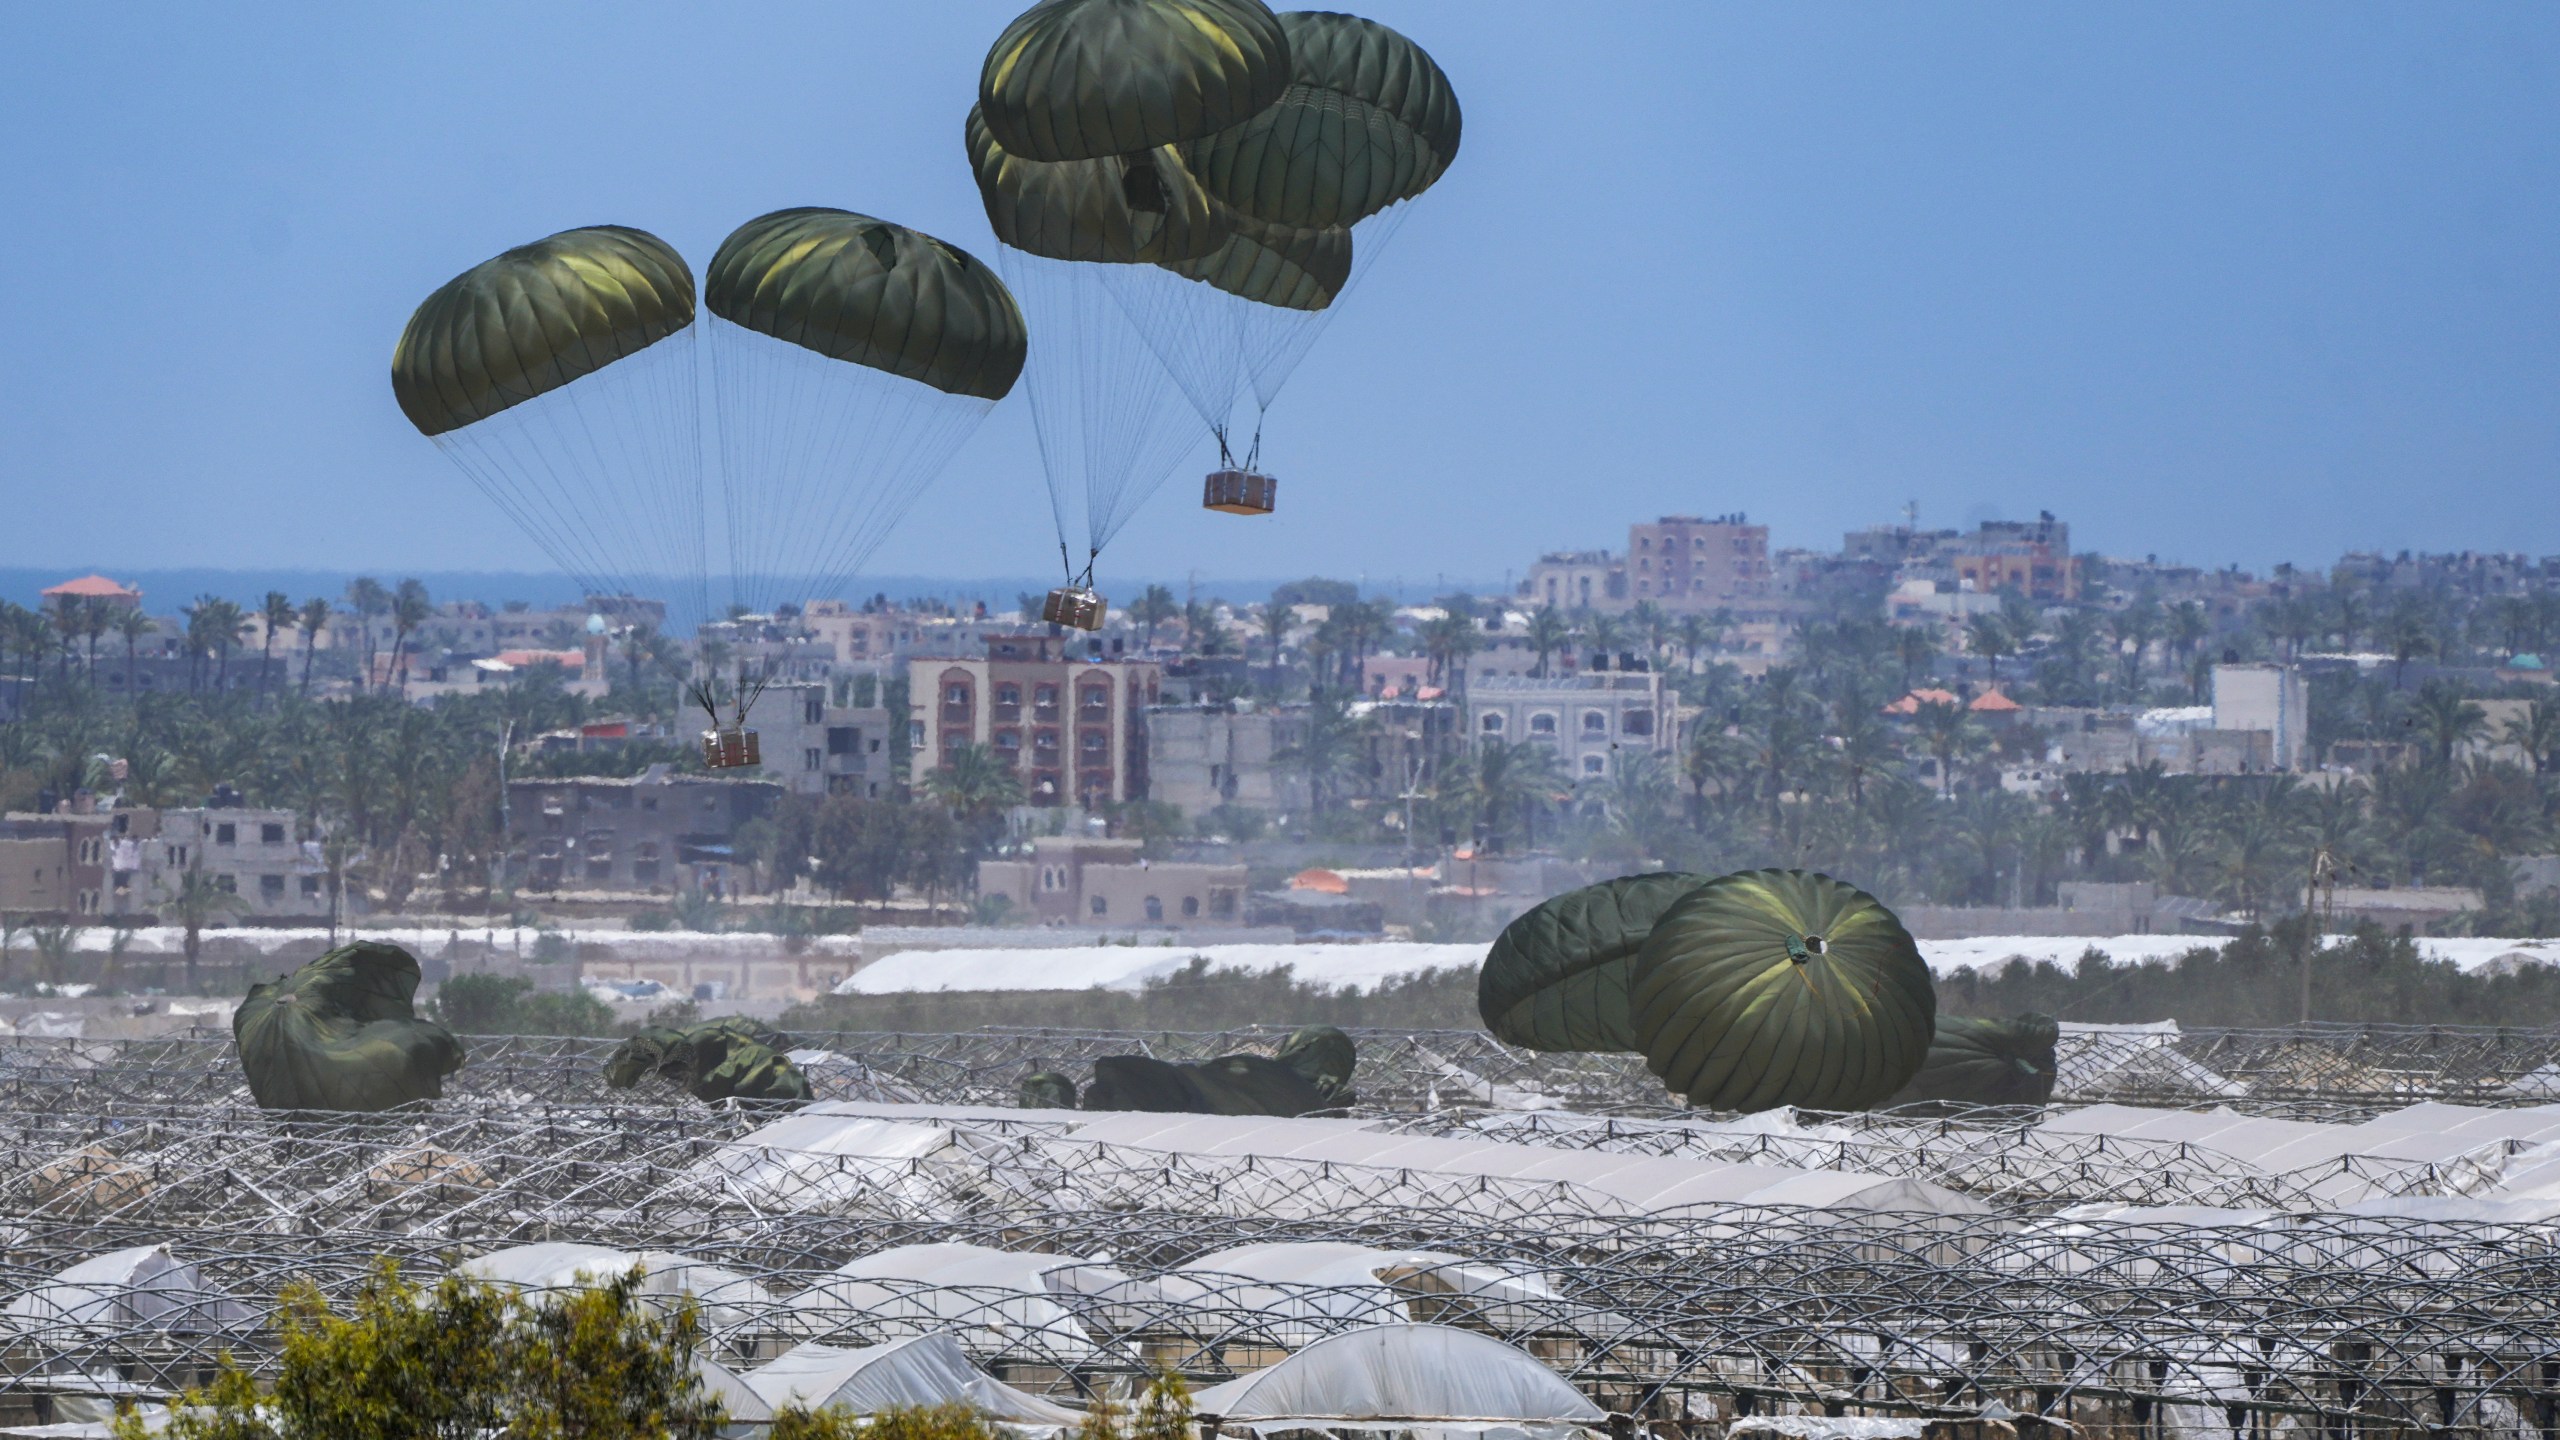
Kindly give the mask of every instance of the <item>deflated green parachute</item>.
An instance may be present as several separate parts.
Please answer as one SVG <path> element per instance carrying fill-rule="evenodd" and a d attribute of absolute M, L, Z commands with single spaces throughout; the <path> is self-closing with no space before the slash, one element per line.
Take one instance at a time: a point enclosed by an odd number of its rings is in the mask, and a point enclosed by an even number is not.
<path fill-rule="evenodd" d="M 1138 1111 L 1243 1116 L 1297 1116 L 1333 1107 L 1335 1102 L 1298 1070 L 1275 1059 L 1253 1055 L 1228 1055 L 1195 1064 L 1178 1064 L 1144 1056 L 1109 1056 L 1095 1060 L 1093 1081 L 1083 1093 L 1082 1108 L 1089 1111 Z"/>
<path fill-rule="evenodd" d="M 2053 1017 L 2029 1013 L 2008 1020 L 1939 1014 L 1930 1047 L 1919 1073 L 1890 1102 L 1895 1105 L 1932 1104 L 1947 1106 L 2041 1106 L 2049 1102 L 2056 1083 L 2059 1025 Z"/>
<path fill-rule="evenodd" d="M 1358 1103 L 1353 1079 L 1357 1064 L 1356 1045 L 1344 1031 L 1330 1025 L 1314 1025 L 1296 1030 L 1279 1048 L 1274 1058 L 1309 1081 L 1326 1101 L 1325 1108 L 1342 1108 Z"/>
<path fill-rule="evenodd" d="M 1027 332 L 1011 295 L 988 267 L 957 248 L 906 227 L 837 209 L 803 208 L 777 211 L 742 225 L 719 247 L 704 278 L 704 305 L 725 320 L 827 356 L 913 379 L 948 393 L 998 400 L 1010 391 L 1024 364 Z"/>
<path fill-rule="evenodd" d="M 687 328 L 695 318 L 694 279 L 682 257 L 656 236 L 623 226 L 572 229 L 511 250 L 468 270 L 432 293 L 414 312 L 395 349 L 392 384 L 400 408 L 422 433 L 433 437 L 468 425 L 571 383 Z"/>
<path fill-rule="evenodd" d="M 1696 1106 L 1752 1112 L 1782 1106 L 1832 1110 L 1865 1109 L 1895 1094 L 1917 1074 L 1931 1042 L 1936 1011 L 1930 976 L 1912 939 L 1896 917 L 1870 894 L 1818 872 L 1767 869 L 1724 876 L 1694 889 L 1660 915 L 1638 954 L 1627 994 L 1638 1046 L 1652 1071 Z"/>
<path fill-rule="evenodd" d="M 1488 1029 L 1502 1042 L 1545 1051 L 1629 1052 L 1639 1048 L 1628 996 L 1638 953 L 1660 917 L 1678 901 L 1707 882 L 1708 877 L 1676 871 L 1623 877 L 1553 897 L 1512 922 L 1493 943 L 1479 977 L 1479 1012 Z"/>
<path fill-rule="evenodd" d="M 233 1017 L 235 1039 L 251 1091 L 260 1106 L 274 1110 L 380 1111 L 413 1101 L 441 1097 L 441 1078 L 462 1068 L 464 1048 L 444 1026 L 416 1017 L 412 999 L 420 982 L 419 964 L 408 952 L 390 944 L 360 941 L 331 950 L 286 978 L 253 986 Z"/>
<path fill-rule="evenodd" d="M 1423 49 L 1387 26 L 1354 16 L 1327 12 L 1291 12 L 1278 18 L 1288 38 L 1292 82 L 1274 103 L 1240 123 L 1185 147 L 1186 157 L 1203 186 L 1221 202 L 1262 221 L 1305 228 L 1345 227 L 1427 190 L 1455 159 L 1462 135 L 1462 114 L 1447 76 Z"/>
<path fill-rule="evenodd" d="M 1044 0 L 1014 20 L 991 47 L 983 65 L 978 99 L 997 144 L 1019 156 L 1045 162 L 1087 160 L 1191 140 L 1236 125 L 1273 104 L 1291 80 L 1289 44 L 1280 22 L 1260 0 Z"/>
<path fill-rule="evenodd" d="M 1075 1109 L 1079 1099 L 1077 1088 L 1070 1077 L 1053 1070 L 1037 1070 L 1024 1075 L 1017 1085 L 1017 1103 L 1021 1108 L 1044 1109 Z"/>
<path fill-rule="evenodd" d="M 761 1101 L 805 1102 L 813 1097 L 805 1077 L 783 1052 L 790 1046 L 789 1038 L 745 1016 L 725 1016 L 683 1029 L 650 1025 L 623 1042 L 608 1058 L 603 1073 L 609 1087 L 627 1089 L 652 1076 L 684 1087 L 697 1098 L 714 1102 L 732 1097 Z"/>

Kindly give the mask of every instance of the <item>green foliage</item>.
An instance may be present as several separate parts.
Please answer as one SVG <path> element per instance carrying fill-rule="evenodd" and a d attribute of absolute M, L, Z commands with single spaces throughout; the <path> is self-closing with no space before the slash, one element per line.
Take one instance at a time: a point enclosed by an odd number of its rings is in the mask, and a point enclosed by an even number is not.
<path fill-rule="evenodd" d="M 226 1355 L 211 1385 L 187 1391 L 172 1407 L 166 1434 L 176 1440 L 476 1440 L 502 1431 L 512 1440 L 630 1437 L 708 1440 L 724 1421 L 722 1406 L 704 1390 L 694 1363 L 702 1335 L 691 1303 L 664 1312 L 637 1301 L 638 1272 L 592 1288 L 527 1302 L 511 1292 L 449 1274 L 429 1290 L 413 1285 L 386 1258 L 363 1282 L 344 1313 L 306 1283 L 285 1290 L 279 1324 L 281 1349 L 273 1393 L 262 1396 L 250 1374 Z M 119 1440 L 137 1440 L 151 1433 L 141 1412 L 126 1412 L 114 1422 Z"/>
<path fill-rule="evenodd" d="M 1385 981 L 1370 989 L 1329 990 L 1300 982 L 1288 969 L 1258 971 L 1235 967 L 1213 969 L 1205 958 L 1195 956 L 1181 971 L 1147 980 L 1137 993 L 1103 989 L 1006 992 L 917 992 L 887 995 L 826 996 L 788 1009 L 777 1023 L 801 1036 L 826 1031 L 955 1032 L 989 1025 L 1144 1030 L 1213 1030 L 1253 1024 L 1326 1024 L 1344 1027 L 1481 1028 L 1476 1009 L 1476 976 L 1472 969 L 1435 970 Z"/>
<path fill-rule="evenodd" d="M 451 977 L 440 986 L 433 1005 L 438 1018 L 457 1034 L 601 1036 L 614 1033 L 615 1019 L 611 1008 L 579 988 L 564 992 L 537 992 L 531 981 L 518 977 L 477 974 Z"/>
<path fill-rule="evenodd" d="M 2073 1021 L 2112 1023 L 2174 1019 L 2189 1027 L 2261 1027 L 2290 1025 L 2299 1019 L 2307 929 L 2296 917 L 2266 928 L 2253 927 L 2222 946 L 2201 943 L 2176 959 L 2112 965 L 2093 950 L 2071 968 L 2016 960 L 1984 971 L 1960 970 L 1937 981 L 1939 1002 L 1948 1013 L 1996 1017 L 2036 1011 Z M 2537 1026 L 2560 1024 L 2560 970 L 2533 965 L 2505 974 L 2465 974 L 2449 962 L 2426 962 L 2410 940 L 2367 925 L 2348 936 L 2329 936 L 2310 956 L 2313 1020 L 2338 1022 Z"/>
<path fill-rule="evenodd" d="M 787 1407 L 777 1410 L 768 1440 L 851 1440 L 858 1435 L 868 1440 L 1003 1440 L 1007 1432 L 980 1410 L 958 1403 L 927 1407 L 890 1407 L 866 1419 L 844 1406 L 815 1409 Z"/>

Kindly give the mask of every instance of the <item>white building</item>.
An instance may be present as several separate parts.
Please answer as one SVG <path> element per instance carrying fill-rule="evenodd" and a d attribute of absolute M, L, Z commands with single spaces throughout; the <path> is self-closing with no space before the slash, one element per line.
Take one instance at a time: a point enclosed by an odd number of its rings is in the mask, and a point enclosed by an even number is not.
<path fill-rule="evenodd" d="M 1477 741 L 1494 740 L 1545 745 L 1557 752 L 1566 776 L 1577 781 L 1604 780 L 1617 774 L 1619 757 L 1629 750 L 1667 753 L 1677 738 L 1671 701 L 1658 674 L 1640 671 L 1601 671 L 1560 678 L 1501 677 L 1473 681 L 1466 696 L 1468 733 Z"/>
<path fill-rule="evenodd" d="M 2287 665 L 2261 664 L 2219 664 L 2213 670 L 2211 728 L 2218 731 L 2262 732 L 2271 735 L 2271 765 L 2279 772 L 2304 769 L 2309 761 L 2307 685 L 2300 670 Z"/>

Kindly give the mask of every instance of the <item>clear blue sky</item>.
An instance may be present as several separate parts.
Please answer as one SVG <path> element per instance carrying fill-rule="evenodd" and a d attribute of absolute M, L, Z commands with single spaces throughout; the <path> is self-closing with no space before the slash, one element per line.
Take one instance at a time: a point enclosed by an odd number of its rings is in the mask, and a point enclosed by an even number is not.
<path fill-rule="evenodd" d="M 2256 565 L 2364 546 L 2560 550 L 2560 5 L 1579 3 L 1369 1 L 1442 59 L 1466 103 L 1467 145 L 1280 402 L 1269 454 L 1288 488 L 1272 522 L 1203 514 L 1178 479 L 1113 548 L 1121 574 L 1498 576 L 1552 545 L 1622 545 L 1629 518 L 1744 509 L 1782 543 L 1825 544 L 1916 499 L 1924 524 L 2056 509 L 2084 547 Z M 0 27 L 0 564 L 542 569 L 543 561 L 397 414 L 385 378 L 391 345 L 415 301 L 477 258 L 567 225 L 615 221 L 658 230 L 700 262 L 734 223 L 784 204 L 841 204 L 989 248 L 959 141 L 983 47 L 1017 6 L 956 1 L 620 4 L 6 5 Z M 990 422 L 873 568 L 959 577 L 1045 573 L 1056 555 L 1021 397 Z"/>

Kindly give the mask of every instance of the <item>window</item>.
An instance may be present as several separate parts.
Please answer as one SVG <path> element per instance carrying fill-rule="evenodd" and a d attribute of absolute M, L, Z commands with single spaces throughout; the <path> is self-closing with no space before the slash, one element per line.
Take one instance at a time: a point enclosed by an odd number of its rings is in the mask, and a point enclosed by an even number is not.
<path fill-rule="evenodd" d="M 1184 918 L 1195 918 L 1200 912 L 1200 903 L 1197 896 L 1185 896 L 1181 902 L 1180 912 Z"/>
<path fill-rule="evenodd" d="M 1000 706 L 1018 706 L 1021 702 L 1021 690 L 1019 685 L 1014 683 L 1003 683 L 996 686 L 994 691 L 995 703 Z"/>
<path fill-rule="evenodd" d="M 1487 713 L 1481 718 L 1480 725 L 1481 732 L 1488 735 L 1499 735 L 1505 730 L 1505 717 L 1499 713 Z"/>
<path fill-rule="evenodd" d="M 1144 898 L 1144 908 L 1145 918 L 1150 922 L 1162 922 L 1165 917 L 1164 905 L 1160 897 L 1151 895 Z"/>
<path fill-rule="evenodd" d="M 321 877 L 312 874 L 300 877 L 300 894 L 306 899 L 316 899 L 321 893 Z"/>
<path fill-rule="evenodd" d="M 1585 736 L 1604 735 L 1608 732 L 1608 719 L 1605 712 L 1597 710 L 1590 710 L 1585 712 L 1582 718 L 1582 727 Z"/>
<path fill-rule="evenodd" d="M 1632 709 L 1625 712 L 1621 718 L 1621 730 L 1626 736 L 1651 736 L 1654 732 L 1654 716 L 1650 710 Z"/>
<path fill-rule="evenodd" d="M 1090 897 L 1089 906 L 1092 916 L 1101 917 L 1107 915 L 1108 911 L 1107 897 L 1100 895 Z"/>
<path fill-rule="evenodd" d="M 996 733 L 994 740 L 995 748 L 1010 755 L 1020 750 L 1020 737 L 1017 731 L 1004 730 Z"/>
<path fill-rule="evenodd" d="M 970 690 L 966 684 L 953 684 L 946 687 L 945 704 L 955 707 L 967 707 L 970 702 Z"/>
<path fill-rule="evenodd" d="M 233 823 L 225 822 L 217 825 L 215 839 L 217 844 L 232 845 L 237 843 L 237 826 Z"/>
<path fill-rule="evenodd" d="M 262 844 L 277 845 L 286 843 L 287 838 L 285 825 L 279 822 L 264 822 L 260 828 L 260 840 Z"/>
<path fill-rule="evenodd" d="M 826 751 L 818 747 L 806 747 L 804 751 L 804 771 L 815 772 L 822 770 Z"/>
<path fill-rule="evenodd" d="M 1109 686 L 1096 684 L 1083 686 L 1080 692 L 1082 708 L 1087 711 L 1108 711 L 1110 700 Z"/>
<path fill-rule="evenodd" d="M 185 868 L 188 863 L 188 847 L 181 845 L 173 845 L 167 848 L 171 864 L 179 868 Z"/>
<path fill-rule="evenodd" d="M 824 723 L 824 694 L 813 692 L 806 697 L 804 704 L 804 724 L 808 726 L 817 726 Z"/>
<path fill-rule="evenodd" d="M 1595 754 L 1582 757 L 1582 771 L 1587 776 L 1597 776 L 1604 775 L 1606 771 L 1605 757 Z"/>
<path fill-rule="evenodd" d="M 1213 917 L 1220 918 L 1228 918 L 1234 915 L 1236 908 L 1236 892 L 1231 889 L 1218 889 L 1211 892 L 1210 910 Z"/>
<path fill-rule="evenodd" d="M 285 877 L 279 874 L 269 874 L 260 876 L 260 899 L 268 903 L 279 903 L 284 899 L 286 890 Z"/>
<path fill-rule="evenodd" d="M 861 737 L 858 728 L 847 726 L 829 727 L 827 734 L 827 752 L 836 755 L 859 754 Z"/>
<path fill-rule="evenodd" d="M 238 889 L 237 878 L 230 874 L 220 874 L 215 877 L 216 888 L 227 894 L 236 894 Z"/>
<path fill-rule="evenodd" d="M 1529 730 L 1532 735 L 1553 736 L 1558 732 L 1557 717 L 1551 713 L 1540 713 L 1530 716 Z"/>

